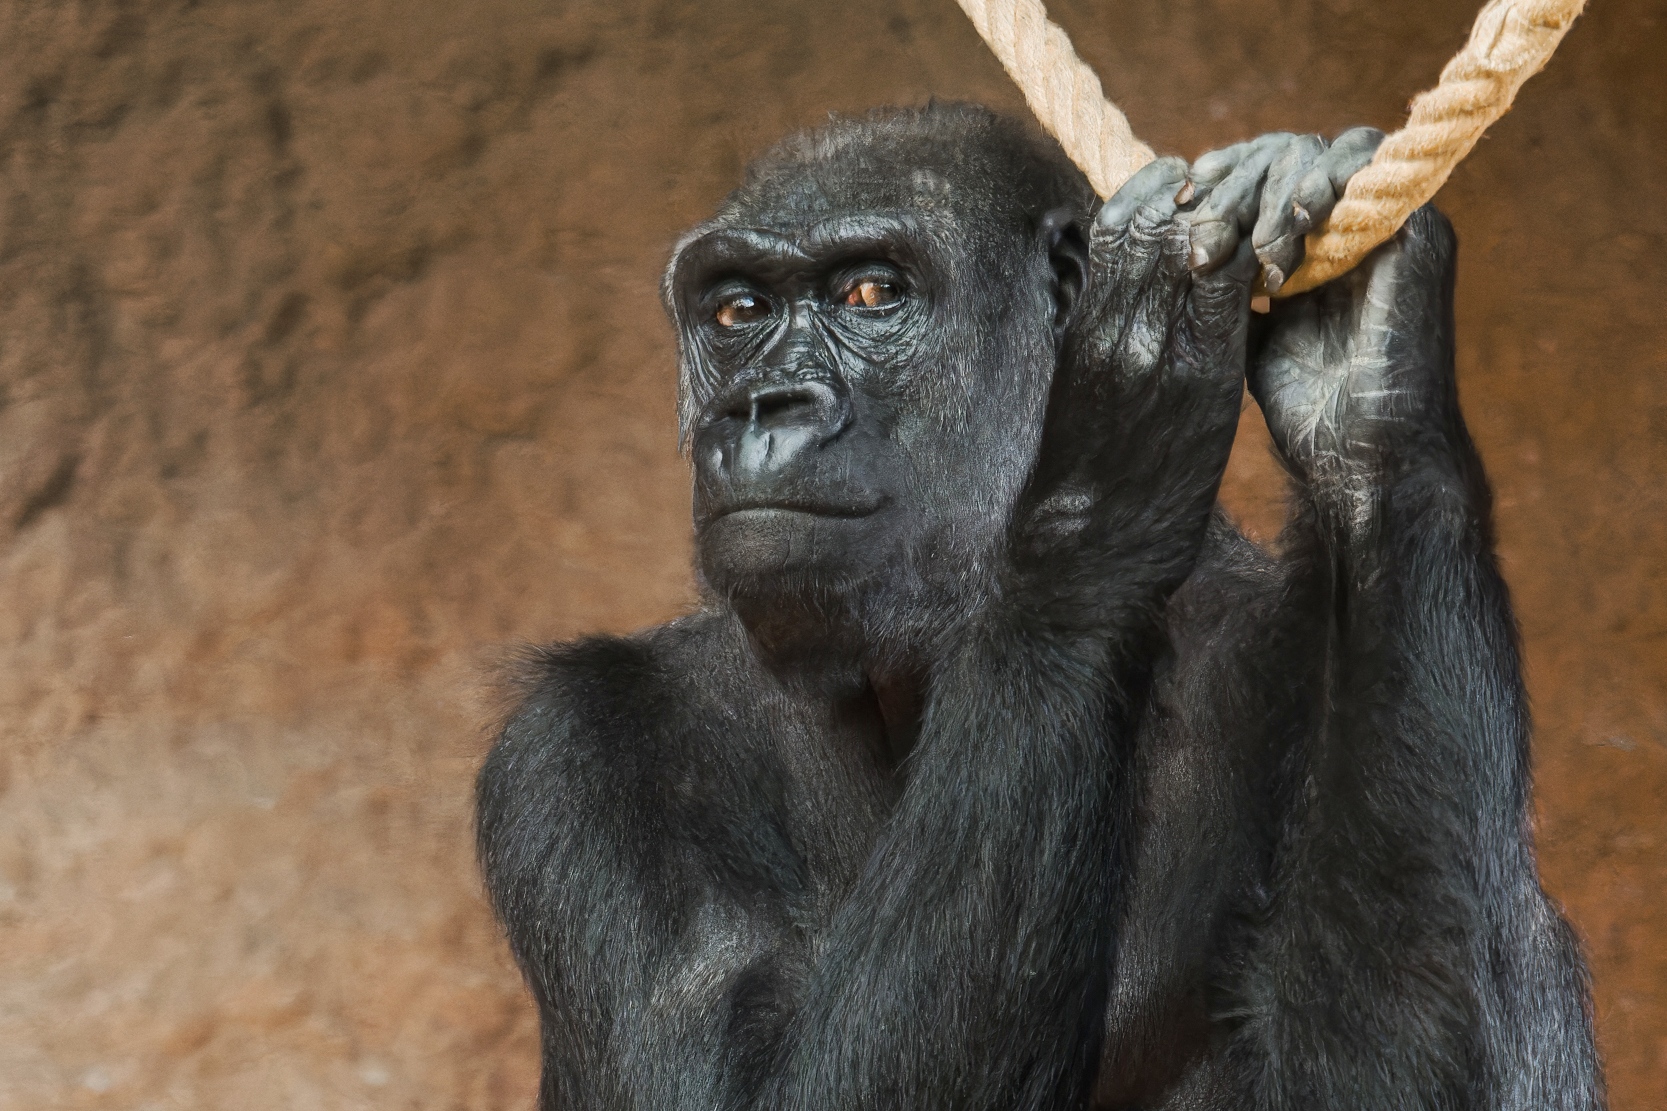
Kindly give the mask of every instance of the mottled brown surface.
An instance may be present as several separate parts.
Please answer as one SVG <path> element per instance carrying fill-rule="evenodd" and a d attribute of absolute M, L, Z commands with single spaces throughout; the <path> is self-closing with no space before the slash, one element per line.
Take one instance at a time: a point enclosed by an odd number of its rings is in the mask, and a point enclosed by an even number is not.
<path fill-rule="evenodd" d="M 535 1078 L 535 1024 L 481 902 L 467 837 L 469 777 L 484 744 L 478 676 L 493 644 L 637 627 L 673 613 L 690 599 L 685 471 L 674 450 L 671 353 L 654 290 L 668 242 L 721 196 L 749 150 L 828 111 L 941 94 L 1020 106 L 951 0 L 837 3 L 230 0 L 0 1 L 0 1023 L 0 1108 L 526 1107 Z M 1616 1109 L 1667 1106 L 1667 495 L 1667 9 L 1653 0 L 1601 0 L 1442 195 L 1464 241 L 1459 312 L 1464 399 L 1497 485 L 1504 563 L 1517 594 L 1538 721 L 1540 843 L 1545 876 L 1588 940 Z M 1346 0 L 1054 0 L 1052 6 L 1147 139 L 1187 155 L 1273 127 L 1389 126 L 1463 38 L 1470 3 Z M 1253 526 L 1270 528 L 1274 480 L 1250 413 L 1229 495 Z"/>

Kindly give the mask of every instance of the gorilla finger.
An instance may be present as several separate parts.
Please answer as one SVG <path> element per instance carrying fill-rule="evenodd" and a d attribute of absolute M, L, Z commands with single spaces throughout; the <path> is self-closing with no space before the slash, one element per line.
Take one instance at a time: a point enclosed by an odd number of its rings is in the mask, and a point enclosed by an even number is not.
<path fill-rule="evenodd" d="M 1176 196 L 1177 204 L 1183 207 L 1200 202 L 1246 160 L 1260 153 L 1271 151 L 1275 154 L 1291 136 L 1284 133 L 1270 133 L 1251 140 L 1206 153 L 1191 165 L 1188 178 Z"/>
<path fill-rule="evenodd" d="M 1263 188 L 1262 198 L 1252 239 L 1257 254 L 1268 271 L 1267 285 L 1270 292 L 1275 292 L 1300 263 L 1305 249 L 1302 237 L 1307 228 L 1298 229 L 1293 199 L 1298 187 L 1327 150 L 1324 140 L 1314 135 L 1292 136 L 1270 164 Z"/>
<path fill-rule="evenodd" d="M 1309 171 L 1288 198 L 1278 203 L 1282 217 L 1276 226 L 1279 232 L 1266 242 L 1257 244 L 1257 252 L 1266 271 L 1266 287 L 1270 293 L 1277 293 L 1302 264 L 1306 256 L 1306 236 L 1317 224 L 1328 216 L 1335 203 L 1335 195 L 1322 168 L 1316 167 Z M 1264 216 L 1269 206 L 1264 204 Z"/>
<path fill-rule="evenodd" d="M 1195 278 L 1185 314 L 1179 327 L 1178 341 L 1193 357 L 1190 361 L 1193 373 L 1206 380 L 1217 383 L 1237 401 L 1243 379 L 1248 343 L 1251 283 L 1258 268 L 1257 256 L 1248 237 L 1242 237 L 1231 258 L 1212 272 Z"/>
<path fill-rule="evenodd" d="M 1285 133 L 1273 133 L 1241 146 L 1246 150 L 1228 174 L 1217 183 L 1210 195 L 1199 207 L 1194 216 L 1194 223 L 1233 220 L 1243 232 L 1250 230 L 1255 218 L 1254 202 L 1260 195 L 1261 188 L 1275 162 L 1287 153 L 1298 137 Z"/>
<path fill-rule="evenodd" d="M 1299 269 L 1306 255 L 1305 235 L 1293 232 L 1282 236 L 1256 249 L 1256 253 L 1265 271 L 1265 287 L 1270 294 L 1278 293 L 1290 276 Z"/>
<path fill-rule="evenodd" d="M 1222 265 L 1206 274 L 1197 275 L 1193 282 L 1194 291 L 1201 296 L 1220 296 L 1222 292 L 1235 288 L 1247 297 L 1259 269 L 1259 257 L 1248 237 L 1241 237 L 1231 257 Z"/>
<path fill-rule="evenodd" d="M 1262 144 L 1253 149 L 1213 191 L 1191 216 L 1191 265 L 1195 270 L 1207 272 L 1231 258 L 1241 237 L 1252 229 L 1267 170 L 1281 147 L 1271 144 Z"/>
<path fill-rule="evenodd" d="M 1317 135 L 1292 136 L 1276 155 L 1267 170 L 1263 192 L 1263 203 L 1258 212 L 1254 240 L 1259 246 L 1289 232 L 1290 202 L 1298 186 L 1323 158 L 1327 150 L 1325 141 Z"/>
<path fill-rule="evenodd" d="M 1293 190 L 1289 206 L 1291 231 L 1298 235 L 1304 235 L 1323 224 L 1335 206 L 1339 193 L 1332 183 L 1328 166 L 1317 163 L 1306 173 Z"/>
<path fill-rule="evenodd" d="M 1172 156 L 1155 160 L 1138 171 L 1109 199 L 1103 204 L 1095 222 L 1095 228 L 1107 231 L 1121 229 L 1130 222 L 1136 211 L 1153 203 L 1167 201 L 1171 206 L 1178 187 L 1186 180 L 1187 166 L 1181 158 Z"/>
<path fill-rule="evenodd" d="M 1386 135 L 1379 129 L 1367 127 L 1356 127 L 1342 133 L 1320 159 L 1320 164 L 1326 167 L 1336 193 L 1341 196 L 1350 178 L 1371 161 Z"/>
<path fill-rule="evenodd" d="M 1302 235 L 1324 224 L 1342 196 L 1349 180 L 1371 160 L 1385 135 L 1377 129 L 1361 127 L 1344 132 L 1318 160 L 1297 186 L 1292 198 L 1293 229 Z"/>
<path fill-rule="evenodd" d="M 1189 179 L 1198 187 L 1207 191 L 1225 179 L 1257 146 L 1257 141 L 1247 141 L 1209 152 L 1199 157 L 1189 168 Z"/>

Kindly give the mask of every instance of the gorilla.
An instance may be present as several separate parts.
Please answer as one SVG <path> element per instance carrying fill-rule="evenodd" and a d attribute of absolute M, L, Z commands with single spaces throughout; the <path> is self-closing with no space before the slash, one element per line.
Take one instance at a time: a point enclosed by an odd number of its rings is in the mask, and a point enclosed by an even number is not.
<path fill-rule="evenodd" d="M 1581 953 L 1537 879 L 1528 814 L 1529 728 L 1512 616 L 1493 552 L 1488 486 L 1457 405 L 1453 349 L 1454 235 L 1428 207 L 1350 276 L 1252 314 L 1259 262 L 1276 288 L 1381 135 L 1269 136 L 1200 159 L 1155 161 L 1102 206 L 1052 141 L 975 105 L 937 104 L 833 121 L 764 153 L 716 215 L 678 242 L 663 287 L 680 344 L 682 437 L 693 464 L 700 609 L 635 636 L 590 638 L 529 653 L 510 715 L 478 778 L 478 845 L 489 893 L 542 1016 L 542 1109 L 1092 1108 L 1586 1111 L 1604 1103 Z M 1290 521 L 1273 553 L 1243 538 L 1215 503 L 1248 382 L 1292 483 Z"/>

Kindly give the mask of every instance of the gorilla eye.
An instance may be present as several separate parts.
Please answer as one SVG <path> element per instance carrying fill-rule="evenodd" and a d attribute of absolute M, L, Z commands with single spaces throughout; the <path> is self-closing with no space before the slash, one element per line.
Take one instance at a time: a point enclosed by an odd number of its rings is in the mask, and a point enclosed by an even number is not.
<path fill-rule="evenodd" d="M 727 328 L 758 321 L 769 314 L 770 308 L 768 302 L 756 294 L 748 292 L 737 292 L 724 297 L 718 304 L 715 314 L 715 319 L 720 326 Z"/>
<path fill-rule="evenodd" d="M 848 307 L 881 308 L 894 304 L 902 299 L 902 291 L 896 283 L 877 278 L 867 278 L 858 281 L 849 286 L 842 295 L 841 302 Z"/>

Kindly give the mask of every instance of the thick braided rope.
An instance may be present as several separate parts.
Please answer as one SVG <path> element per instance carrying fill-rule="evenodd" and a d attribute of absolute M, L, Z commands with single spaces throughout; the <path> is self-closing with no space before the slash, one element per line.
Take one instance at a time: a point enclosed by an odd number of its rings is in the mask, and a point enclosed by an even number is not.
<path fill-rule="evenodd" d="M 1370 164 L 1353 177 L 1327 223 L 1306 237 L 1306 261 L 1279 291 L 1280 297 L 1302 292 L 1346 272 L 1397 231 L 1414 210 L 1432 198 L 1489 125 L 1506 112 L 1522 83 L 1544 66 L 1587 0 L 1490 0 L 1478 16 L 1466 46 L 1444 69 L 1437 87 L 1415 97 L 1406 127 L 1385 139 Z M 1133 137 L 1125 116 L 1105 100 L 1097 78 L 1077 56 L 1063 30 L 1047 19 L 1041 0 L 957 0 L 1022 91 L 1039 120 L 1088 177 L 1099 196 L 1108 197 L 1153 156 L 1151 149 Z"/>
<path fill-rule="evenodd" d="M 1415 97 L 1405 126 L 1384 140 L 1371 163 L 1349 181 L 1345 193 L 1325 225 L 1307 237 L 1305 262 L 1279 292 L 1283 296 L 1313 288 L 1350 270 L 1374 248 L 1391 237 L 1415 210 L 1432 198 L 1490 125 L 1507 111 L 1522 84 L 1545 65 L 1587 0 L 1490 0 L 1479 14 L 1467 44 L 1445 67 L 1436 87 Z"/>
<path fill-rule="evenodd" d="M 1048 19 L 1042 0 L 957 0 L 969 18 L 1021 90 L 1039 121 L 1058 141 L 1101 197 L 1110 197 L 1134 172 L 1155 159 L 1154 151 L 1135 137 L 1124 114 L 1104 96 L 1098 76 L 1078 57 L 1064 31 Z"/>

